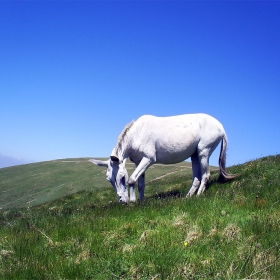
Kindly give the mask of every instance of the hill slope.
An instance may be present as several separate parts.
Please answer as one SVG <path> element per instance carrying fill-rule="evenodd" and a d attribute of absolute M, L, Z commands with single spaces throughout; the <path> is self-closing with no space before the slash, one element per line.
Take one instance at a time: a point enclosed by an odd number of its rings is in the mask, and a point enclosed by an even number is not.
<path fill-rule="evenodd" d="M 99 196 L 93 191 L 82 191 L 43 205 L 26 209 L 13 209 L 0 211 L 0 279 L 7 279 L 220 279 L 280 279 L 280 155 L 264 158 L 231 168 L 231 173 L 242 172 L 242 176 L 236 180 L 222 184 L 217 182 L 218 172 L 214 172 L 209 189 L 200 197 L 194 197 L 187 200 L 184 197 L 192 177 L 184 172 L 178 172 L 148 183 L 146 200 L 127 206 L 118 204 L 113 189 L 109 186 L 97 192 Z"/>
<path fill-rule="evenodd" d="M 112 186 L 106 180 L 106 169 L 96 166 L 89 162 L 87 158 L 81 158 L 79 159 L 71 159 L 59 160 L 29 164 L 7 168 L 0 169 L 0 209 L 15 207 L 24 207 L 37 205 L 48 202 L 79 191 L 85 190 L 89 191 L 93 190 L 100 191 Z M 187 162 L 182 163 L 171 165 L 155 165 L 148 169 L 146 176 L 147 183 L 148 182 L 162 176 L 170 175 L 178 172 L 188 174 L 191 172 L 191 164 Z M 128 171 L 130 175 L 135 168 L 133 163 L 127 162 L 126 166 Z"/>

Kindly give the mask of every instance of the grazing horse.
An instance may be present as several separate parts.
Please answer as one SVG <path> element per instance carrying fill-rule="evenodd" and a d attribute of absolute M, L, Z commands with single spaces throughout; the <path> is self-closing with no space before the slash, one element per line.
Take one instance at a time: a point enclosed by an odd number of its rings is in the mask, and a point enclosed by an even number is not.
<path fill-rule="evenodd" d="M 178 116 L 164 117 L 158 117 L 150 115 L 141 116 L 138 120 L 127 125 L 120 135 L 116 146 L 113 150 L 109 160 L 105 161 L 91 159 L 90 161 L 99 166 L 103 166 L 107 168 L 106 176 L 116 190 L 120 202 L 136 201 L 135 188 L 135 184 L 138 179 L 139 200 L 144 199 L 145 181 L 145 171 L 152 165 L 156 163 L 167 164 L 173 164 L 181 162 L 191 157 L 193 174 L 192 186 L 187 194 L 187 198 L 191 196 L 197 191 L 197 195 L 203 193 L 210 178 L 209 162 L 209 158 L 219 143 L 222 141 L 219 159 L 219 166 L 221 175 L 226 179 L 235 179 L 238 175 L 228 174 L 225 169 L 226 161 L 227 136 L 222 125 L 218 120 L 207 114 L 187 114 Z M 129 179 L 125 164 L 127 157 L 137 166 Z M 129 200 L 127 184 L 130 186 L 130 198 Z"/>

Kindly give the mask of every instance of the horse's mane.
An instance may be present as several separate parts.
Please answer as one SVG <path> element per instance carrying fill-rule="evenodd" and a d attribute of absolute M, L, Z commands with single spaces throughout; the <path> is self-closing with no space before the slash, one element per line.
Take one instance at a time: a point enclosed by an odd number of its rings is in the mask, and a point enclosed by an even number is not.
<path fill-rule="evenodd" d="M 126 125 L 124 129 L 121 133 L 118 138 L 118 142 L 116 146 L 117 150 L 120 150 L 122 146 L 122 144 L 126 137 L 128 132 L 133 125 L 134 124 L 134 120 L 132 121 L 128 124 Z"/>

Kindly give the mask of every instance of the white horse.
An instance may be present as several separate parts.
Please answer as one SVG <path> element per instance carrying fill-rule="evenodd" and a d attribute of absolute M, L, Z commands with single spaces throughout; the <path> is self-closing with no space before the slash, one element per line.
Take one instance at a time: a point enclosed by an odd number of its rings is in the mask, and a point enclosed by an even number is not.
<path fill-rule="evenodd" d="M 193 183 L 186 197 L 192 196 L 197 190 L 197 195 L 203 193 L 210 178 L 209 162 L 209 158 L 219 143 L 222 141 L 219 159 L 219 166 L 221 175 L 226 179 L 235 179 L 238 175 L 228 174 L 225 169 L 226 159 L 227 137 L 224 129 L 221 123 L 216 119 L 209 115 L 203 114 L 187 114 L 183 115 L 166 117 L 158 117 L 149 115 L 145 115 L 127 125 L 119 137 L 117 145 L 113 150 L 109 160 L 105 161 L 91 159 L 90 161 L 99 166 L 103 166 L 107 168 L 107 179 L 111 182 L 117 193 L 120 202 L 136 201 L 135 188 L 135 184 L 138 179 L 139 200 L 144 199 L 145 181 L 145 172 L 147 168 L 156 163 L 169 164 L 179 163 L 191 157 L 193 174 Z M 127 157 L 137 166 L 129 179 L 125 164 Z M 130 186 L 130 198 L 129 200 L 127 184 Z"/>

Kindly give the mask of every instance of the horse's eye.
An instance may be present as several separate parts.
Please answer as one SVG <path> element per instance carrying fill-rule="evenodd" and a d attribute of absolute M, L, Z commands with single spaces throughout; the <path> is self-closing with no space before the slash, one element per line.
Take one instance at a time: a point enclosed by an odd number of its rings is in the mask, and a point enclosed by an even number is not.
<path fill-rule="evenodd" d="M 121 181 L 123 186 L 127 185 L 126 184 L 125 176 L 123 177 L 122 177 Z"/>

